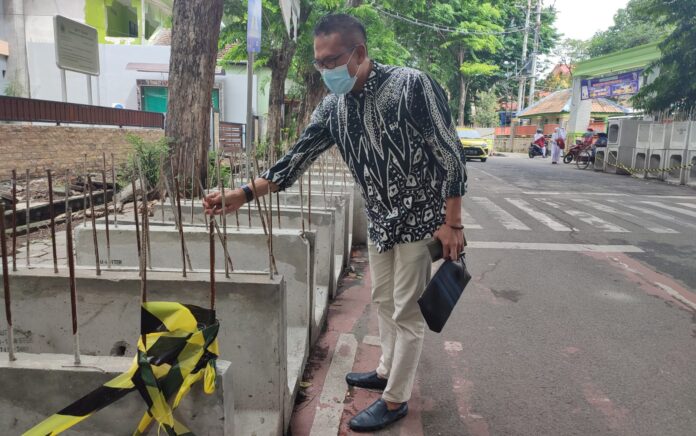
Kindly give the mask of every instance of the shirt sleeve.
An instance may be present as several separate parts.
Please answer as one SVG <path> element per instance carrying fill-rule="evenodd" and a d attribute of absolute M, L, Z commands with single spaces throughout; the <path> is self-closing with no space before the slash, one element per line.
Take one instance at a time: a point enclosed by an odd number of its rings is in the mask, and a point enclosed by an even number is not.
<path fill-rule="evenodd" d="M 413 77 L 410 91 L 408 109 L 413 122 L 429 146 L 433 147 L 435 156 L 446 171 L 446 178 L 443 189 L 447 198 L 464 196 L 466 189 L 467 176 L 466 167 L 466 159 L 453 123 L 446 95 L 440 85 L 425 73 L 419 73 Z"/>
<path fill-rule="evenodd" d="M 322 153 L 330 148 L 334 143 L 327 126 L 328 113 L 326 109 L 325 99 L 313 112 L 310 123 L 304 130 L 298 140 L 285 156 L 275 163 L 271 168 L 261 175 L 261 177 L 277 185 L 281 191 L 293 185 L 296 180 L 301 176 Z"/>

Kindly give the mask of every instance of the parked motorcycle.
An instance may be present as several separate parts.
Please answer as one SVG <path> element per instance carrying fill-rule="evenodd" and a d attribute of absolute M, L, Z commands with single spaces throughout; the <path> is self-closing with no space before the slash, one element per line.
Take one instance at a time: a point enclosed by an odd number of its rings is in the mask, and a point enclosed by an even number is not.
<path fill-rule="evenodd" d="M 590 142 L 589 144 L 585 142 L 581 139 L 576 139 L 574 146 L 569 149 L 566 153 L 563 158 L 563 163 L 568 164 L 577 158 L 579 152 L 588 149 L 592 149 L 592 145 Z"/>

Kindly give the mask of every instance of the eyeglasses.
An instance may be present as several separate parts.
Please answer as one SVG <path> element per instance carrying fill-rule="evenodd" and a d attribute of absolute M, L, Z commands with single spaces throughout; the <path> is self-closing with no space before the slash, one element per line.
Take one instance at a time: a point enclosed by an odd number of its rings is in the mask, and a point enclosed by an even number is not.
<path fill-rule="evenodd" d="M 348 53 L 352 53 L 357 47 L 356 45 L 339 54 L 335 56 L 328 57 L 323 59 L 314 59 L 312 62 L 313 66 L 319 71 L 326 69 L 332 69 L 336 68 L 339 61 L 344 55 Z"/>

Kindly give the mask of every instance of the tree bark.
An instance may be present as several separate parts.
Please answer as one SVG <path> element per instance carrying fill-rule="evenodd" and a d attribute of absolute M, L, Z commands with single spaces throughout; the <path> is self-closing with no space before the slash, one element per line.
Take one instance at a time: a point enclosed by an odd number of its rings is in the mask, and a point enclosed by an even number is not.
<path fill-rule="evenodd" d="M 268 143 L 276 148 L 281 142 L 282 114 L 282 107 L 285 101 L 285 83 L 292 60 L 296 50 L 296 43 L 285 34 L 282 46 L 272 51 L 268 64 L 272 71 L 270 88 L 269 101 L 268 128 L 267 137 Z"/>
<path fill-rule="evenodd" d="M 174 0 L 172 15 L 172 38 L 168 90 L 169 94 L 167 108 L 165 135 L 171 139 L 170 148 L 171 166 L 167 161 L 164 166 L 164 173 L 170 181 L 173 174 L 183 180 L 188 171 L 189 175 L 193 157 L 197 156 L 197 176 L 205 185 L 207 178 L 207 158 L 210 139 L 210 124 L 212 101 L 212 93 L 217 54 L 217 47 L 223 10 L 223 0 Z"/>
<path fill-rule="evenodd" d="M 467 83 L 463 75 L 459 72 L 460 78 L 460 97 L 459 104 L 458 117 L 457 121 L 459 126 L 464 126 L 465 109 L 466 105 L 467 91 Z M 460 48 L 459 53 L 459 65 L 461 66 L 464 61 L 464 50 Z"/>
<path fill-rule="evenodd" d="M 310 121 L 312 113 L 324 97 L 327 94 L 319 72 L 314 70 L 304 75 L 305 91 L 304 97 L 300 105 L 298 119 L 297 118 L 298 137 Z"/>

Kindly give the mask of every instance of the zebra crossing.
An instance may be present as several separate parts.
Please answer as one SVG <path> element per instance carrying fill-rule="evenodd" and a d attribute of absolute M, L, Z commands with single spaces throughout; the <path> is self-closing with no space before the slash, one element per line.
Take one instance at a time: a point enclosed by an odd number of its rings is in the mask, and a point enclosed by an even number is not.
<path fill-rule="evenodd" d="M 478 196 L 464 197 L 462 213 L 462 222 L 467 230 L 498 230 L 527 232 L 543 230 L 550 230 L 554 232 L 589 232 L 613 234 L 630 233 L 651 233 L 659 235 L 682 234 L 694 235 L 696 228 L 696 198 L 692 201 L 677 200 L 674 202 L 636 197 L 619 198 L 615 197 L 567 198 L 540 196 L 517 197 L 518 196 Z"/>

